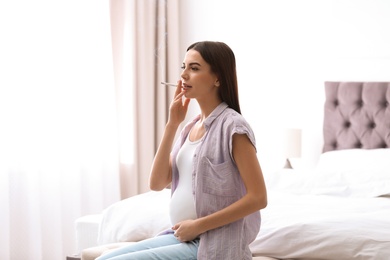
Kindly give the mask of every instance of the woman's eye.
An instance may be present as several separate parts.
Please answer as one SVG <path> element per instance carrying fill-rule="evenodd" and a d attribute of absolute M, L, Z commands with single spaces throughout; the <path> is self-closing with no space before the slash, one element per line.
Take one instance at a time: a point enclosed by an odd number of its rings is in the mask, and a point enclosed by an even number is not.
<path fill-rule="evenodd" d="M 200 69 L 197 67 L 190 67 L 190 69 L 194 71 L 198 71 Z M 184 65 L 180 67 L 183 71 L 184 70 L 186 69 L 186 65 L 185 67 Z"/>

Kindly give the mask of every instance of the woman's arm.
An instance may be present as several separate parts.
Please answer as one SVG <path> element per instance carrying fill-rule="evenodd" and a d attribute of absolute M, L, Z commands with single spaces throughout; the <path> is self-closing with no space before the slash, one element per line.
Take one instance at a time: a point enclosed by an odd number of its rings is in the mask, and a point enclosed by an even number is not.
<path fill-rule="evenodd" d="M 194 220 L 187 220 L 179 223 L 172 228 L 176 230 L 176 234 L 181 241 L 188 241 L 194 239 L 200 234 L 205 232 L 236 221 L 256 211 L 266 207 L 267 203 L 267 195 L 266 188 L 260 165 L 258 161 L 255 149 L 247 136 L 243 134 L 235 134 L 233 137 L 233 156 L 247 191 L 246 195 L 239 200 L 227 207 L 210 215 Z"/>
<path fill-rule="evenodd" d="M 175 93 L 174 98 L 170 106 L 170 111 L 168 120 L 159 146 L 152 164 L 151 170 L 149 178 L 149 186 L 151 190 L 159 191 L 165 188 L 171 183 L 172 179 L 172 172 L 170 159 L 170 155 L 174 139 L 178 128 L 180 124 L 185 118 L 190 100 L 190 99 L 185 98 L 183 102 L 183 96 L 185 92 L 181 87 L 181 81 L 178 81 Z"/>

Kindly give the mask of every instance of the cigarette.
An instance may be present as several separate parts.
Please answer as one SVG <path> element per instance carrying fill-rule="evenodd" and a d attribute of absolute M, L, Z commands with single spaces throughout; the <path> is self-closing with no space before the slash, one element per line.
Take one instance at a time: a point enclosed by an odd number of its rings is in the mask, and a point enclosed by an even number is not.
<path fill-rule="evenodd" d="M 161 82 L 161 84 L 169 86 L 173 86 L 175 87 L 178 85 L 175 83 L 173 83 Z"/>

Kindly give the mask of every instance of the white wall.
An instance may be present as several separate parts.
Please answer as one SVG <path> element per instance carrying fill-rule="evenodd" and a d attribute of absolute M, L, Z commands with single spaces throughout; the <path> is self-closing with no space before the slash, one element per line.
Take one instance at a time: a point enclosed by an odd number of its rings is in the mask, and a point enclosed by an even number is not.
<path fill-rule="evenodd" d="M 332 80 L 347 80 L 351 81 L 366 80 L 378 81 L 383 80 L 390 81 L 390 14 L 390 1 L 385 0 L 213 0 L 180 0 L 181 20 L 181 48 L 183 52 L 190 43 L 201 40 L 214 40 L 226 42 L 234 51 L 236 55 L 242 113 L 251 124 L 256 134 L 259 159 L 265 172 L 271 172 L 283 166 L 283 150 L 282 137 L 284 128 L 302 128 L 303 134 L 302 156 L 310 167 L 314 164 L 322 148 L 322 110 L 324 99 L 323 81 Z"/>

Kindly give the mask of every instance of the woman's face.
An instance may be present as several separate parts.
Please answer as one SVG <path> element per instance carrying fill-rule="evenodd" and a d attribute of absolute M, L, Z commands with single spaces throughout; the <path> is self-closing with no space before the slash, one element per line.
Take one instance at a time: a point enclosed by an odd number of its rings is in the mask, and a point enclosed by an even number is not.
<path fill-rule="evenodd" d="M 217 77 L 211 70 L 210 66 L 202 57 L 198 51 L 191 49 L 186 54 L 183 63 L 182 68 L 183 70 L 181 76 L 183 88 L 186 92 L 184 97 L 191 98 L 202 99 L 211 97 L 215 95 L 218 96 L 218 90 L 219 82 Z"/>

